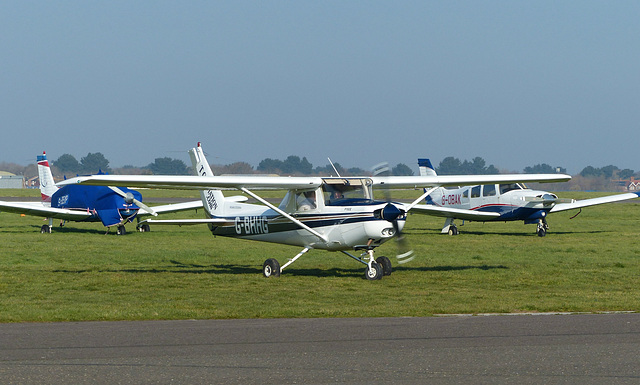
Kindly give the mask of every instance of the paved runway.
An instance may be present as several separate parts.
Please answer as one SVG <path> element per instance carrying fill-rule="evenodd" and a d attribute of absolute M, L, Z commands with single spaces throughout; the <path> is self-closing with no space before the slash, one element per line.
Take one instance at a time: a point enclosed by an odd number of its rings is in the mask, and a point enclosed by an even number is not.
<path fill-rule="evenodd" d="M 0 382 L 4 384 L 119 384 L 143 383 L 210 384 L 278 384 L 289 383 L 312 384 L 334 383 L 471 384 L 640 384 L 640 314 L 607 314 L 603 315 L 523 315 L 408 318 L 237 320 L 4 324 L 0 325 Z"/>

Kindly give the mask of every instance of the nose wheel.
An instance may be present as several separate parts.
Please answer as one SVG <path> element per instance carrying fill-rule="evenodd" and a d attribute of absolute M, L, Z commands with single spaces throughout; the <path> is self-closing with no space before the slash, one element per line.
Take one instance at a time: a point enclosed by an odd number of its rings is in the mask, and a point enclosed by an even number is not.
<path fill-rule="evenodd" d="M 539 237 L 543 237 L 546 236 L 546 233 L 549 227 L 546 221 L 547 220 L 542 219 L 538 222 L 537 229 L 537 234 Z"/>
<path fill-rule="evenodd" d="M 383 274 L 383 269 L 381 265 L 374 261 L 372 261 L 369 265 L 365 271 L 365 278 L 368 280 L 377 280 L 381 279 L 384 273 Z"/>

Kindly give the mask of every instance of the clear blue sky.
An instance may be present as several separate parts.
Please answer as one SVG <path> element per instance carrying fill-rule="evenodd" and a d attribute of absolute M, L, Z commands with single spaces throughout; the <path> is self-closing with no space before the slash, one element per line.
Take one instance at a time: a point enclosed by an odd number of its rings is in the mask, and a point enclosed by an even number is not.
<path fill-rule="evenodd" d="M 469 160 L 478 155 L 499 168 L 520 172 L 524 167 L 542 163 L 564 167 L 574 174 L 586 166 L 602 167 L 610 164 L 639 171 L 637 152 L 640 145 L 640 1 L 107 1 L 82 1 L 0 1 L 0 161 L 28 164 L 44 149 L 54 161 L 65 152 L 80 158 L 90 152 L 102 152 L 115 168 L 125 165 L 145 166 L 158 157 L 178 158 L 188 162 L 187 150 L 201 140 L 211 163 L 225 164 L 243 160 L 255 166 L 264 158 L 284 159 L 289 155 L 306 156 L 314 166 L 325 166 L 327 157 L 343 165 L 369 168 L 378 162 L 405 163 L 417 172 L 416 157 L 430 157 L 436 165 L 447 155 Z"/>

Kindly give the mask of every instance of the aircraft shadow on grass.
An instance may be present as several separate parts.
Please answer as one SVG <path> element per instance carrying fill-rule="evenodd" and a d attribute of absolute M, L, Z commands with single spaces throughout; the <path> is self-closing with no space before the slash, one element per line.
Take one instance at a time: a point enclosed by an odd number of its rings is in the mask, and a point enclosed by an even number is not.
<path fill-rule="evenodd" d="M 15 234 L 22 234 L 35 232 L 37 231 L 30 231 L 30 229 L 39 231 L 42 227 L 39 225 L 27 225 L 23 226 L 2 227 L 2 233 Z M 57 232 L 65 233 L 88 234 L 96 234 L 105 235 L 106 231 L 99 229 L 74 228 L 68 227 L 60 227 Z M 25 231 L 25 229 L 29 229 L 29 231 Z"/>
<path fill-rule="evenodd" d="M 530 237 L 533 235 L 529 232 L 490 232 L 479 230 L 467 230 L 462 227 L 459 228 L 460 234 L 479 235 L 492 235 L 507 236 L 526 237 Z M 609 232 L 611 231 L 599 230 L 584 230 L 576 229 L 578 230 L 564 231 L 557 231 L 553 234 L 563 235 L 580 234 L 600 234 Z M 420 236 L 435 236 L 440 235 L 440 231 L 425 231 L 414 230 L 410 231 L 405 231 L 402 233 Z"/>
<path fill-rule="evenodd" d="M 188 264 L 173 260 L 170 260 L 174 267 L 155 268 L 108 269 L 96 271 L 103 272 L 132 273 L 132 274 L 149 273 L 204 274 L 223 274 L 246 275 L 261 274 L 262 270 L 258 267 L 253 267 L 245 265 L 227 264 L 214 264 L 210 265 Z M 335 268 L 329 269 L 313 268 L 303 269 L 300 268 L 296 269 L 291 269 L 291 275 L 298 276 L 333 277 L 362 277 L 361 270 L 356 268 L 351 269 L 347 268 Z M 445 266 L 417 267 L 395 267 L 394 271 L 444 272 L 450 271 L 477 270 L 509 269 L 503 265 L 474 265 L 454 266 L 447 265 Z M 90 269 L 78 270 L 62 269 L 53 271 L 59 273 L 84 273 L 97 270 Z"/>

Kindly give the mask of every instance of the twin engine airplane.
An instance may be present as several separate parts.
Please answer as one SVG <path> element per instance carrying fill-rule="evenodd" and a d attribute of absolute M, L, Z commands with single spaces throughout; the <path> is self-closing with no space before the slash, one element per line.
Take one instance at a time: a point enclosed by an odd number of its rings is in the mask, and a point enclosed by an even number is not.
<path fill-rule="evenodd" d="M 125 187 L 67 185 L 60 188 L 55 184 L 45 152 L 37 158 L 37 165 L 39 173 L 41 196 L 41 202 L 12 202 L 0 201 L 0 211 L 43 217 L 48 219 L 48 224 L 41 225 L 41 233 L 51 233 L 54 218 L 62 220 L 61 227 L 66 221 L 85 222 L 101 222 L 107 229 L 116 226 L 118 235 L 126 234 L 125 225 L 138 216 L 156 215 L 163 213 L 202 208 L 202 200 L 153 207 L 153 209 L 142 203 L 142 197 L 139 192 Z M 147 231 L 149 226 L 140 226 L 140 231 Z"/>
<path fill-rule="evenodd" d="M 268 258 L 263 265 L 264 277 L 278 276 L 285 268 L 312 249 L 339 251 L 359 262 L 366 265 L 365 277 L 370 280 L 380 279 L 384 275 L 391 275 L 392 268 L 390 260 L 386 257 L 374 258 L 374 249 L 395 237 L 400 239 L 407 213 L 426 197 L 441 186 L 453 186 L 483 183 L 550 182 L 568 181 L 571 176 L 559 174 L 436 176 L 305 177 L 248 176 L 214 176 L 199 142 L 197 146 L 189 151 L 197 176 L 109 175 L 97 175 L 70 179 L 62 183 L 69 185 L 75 184 L 201 190 L 201 196 L 207 218 L 186 220 L 145 220 L 140 224 L 171 224 L 176 225 L 207 224 L 212 234 L 216 235 L 297 246 L 303 249 L 283 266 L 274 258 Z M 403 188 L 407 189 L 428 188 L 420 197 L 410 204 L 374 199 L 373 188 Z M 254 192 L 258 189 L 284 189 L 288 190 L 278 207 Z M 250 196 L 262 204 L 242 203 L 225 197 L 220 189 L 236 189 Z M 400 263 L 411 260 L 410 251 L 396 256 Z M 361 256 L 355 256 L 348 251 L 361 251 Z"/>
<path fill-rule="evenodd" d="M 640 193 L 627 193 L 583 200 L 563 199 L 550 192 L 529 189 L 522 183 L 497 183 L 460 187 L 449 189 L 443 187 L 435 189 L 425 198 L 426 204 L 417 205 L 412 209 L 416 212 L 446 218 L 442 231 L 443 234 L 458 235 L 458 229 L 454 223 L 455 219 L 486 222 L 493 221 L 522 221 L 526 224 L 537 224 L 537 234 L 541 237 L 545 236 L 549 227 L 546 219 L 549 213 L 553 213 L 596 205 L 627 200 L 640 197 Z M 438 177 L 429 159 L 418 159 L 421 177 Z"/>

